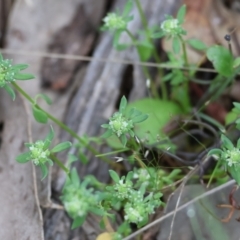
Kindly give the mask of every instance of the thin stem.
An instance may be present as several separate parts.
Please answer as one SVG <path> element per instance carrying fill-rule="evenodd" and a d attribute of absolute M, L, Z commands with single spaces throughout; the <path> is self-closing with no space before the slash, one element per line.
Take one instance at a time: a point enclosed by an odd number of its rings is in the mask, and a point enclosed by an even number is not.
<path fill-rule="evenodd" d="M 81 137 L 76 134 L 73 130 L 68 127 L 62 122 L 44 110 L 37 104 L 35 102 L 21 87 L 14 82 L 12 84 L 17 90 L 20 93 L 32 104 L 34 104 L 36 108 L 37 108 L 46 114 L 48 117 L 50 119 L 67 132 L 74 138 L 76 139 L 92 153 L 95 155 L 99 154 L 98 153 L 94 148 L 87 144 L 86 143 Z M 101 157 L 102 160 L 113 166 L 117 165 L 116 164 L 108 159 L 109 158 Z"/>
<path fill-rule="evenodd" d="M 138 155 L 138 153 L 136 153 L 135 152 L 134 157 L 137 161 L 140 167 L 144 169 L 147 169 L 146 165 L 144 163 L 140 158 Z"/>
<path fill-rule="evenodd" d="M 186 67 L 190 66 L 189 65 L 186 49 L 186 45 L 185 42 L 180 34 L 179 36 L 178 36 L 181 42 L 183 54 L 184 62 L 185 63 L 184 66 Z M 184 81 L 182 85 L 184 90 L 186 94 L 187 103 L 190 104 L 189 89 L 189 79 L 188 81 Z M 185 70 L 184 75 L 189 78 L 189 75 Z"/>
<path fill-rule="evenodd" d="M 150 85 L 151 91 L 153 95 L 153 96 L 158 97 L 157 89 L 156 88 L 153 84 L 153 80 L 151 76 L 147 67 L 145 66 L 143 66 L 143 71 L 146 78 L 147 79 L 149 79 L 151 83 Z M 126 33 L 128 34 L 132 41 L 138 52 L 139 54 L 139 49 L 136 38 L 133 35 L 128 29 L 126 29 Z"/>
<path fill-rule="evenodd" d="M 109 233 L 114 233 L 115 232 L 107 216 L 103 216 L 103 221 L 105 225 L 106 229 L 108 232 Z"/>
<path fill-rule="evenodd" d="M 67 176 L 69 173 L 69 169 L 65 167 L 63 163 L 53 154 L 50 155 L 52 160 L 56 163 L 57 163 L 57 164 L 62 170 L 66 172 Z"/>
<path fill-rule="evenodd" d="M 125 152 L 131 150 L 128 148 L 124 148 L 119 150 L 108 152 L 109 153 L 99 154 L 95 156 L 97 157 L 106 156 L 115 154 Z"/>
<path fill-rule="evenodd" d="M 137 0 L 135 1 L 138 9 L 139 13 L 143 26 L 145 30 L 145 32 L 148 28 L 147 20 L 144 13 L 141 5 L 139 0 Z"/>
<path fill-rule="evenodd" d="M 155 46 L 154 41 L 149 37 L 148 30 L 148 25 L 147 20 L 143 11 L 141 4 L 139 0 L 135 0 L 138 10 L 141 20 L 142 23 L 146 34 L 146 36 L 148 40 L 152 45 L 154 49 L 153 50 L 153 56 L 156 62 L 160 64 L 161 62 L 161 60 L 158 54 L 157 55 L 157 50 Z M 164 81 L 161 80 L 160 82 L 162 94 L 162 98 L 163 100 L 167 100 L 167 89 L 165 84 Z M 162 77 L 163 76 L 162 69 L 158 68 L 158 72 L 160 77 Z"/>
<path fill-rule="evenodd" d="M 209 187 L 214 177 L 216 172 L 220 165 L 221 161 L 218 160 L 218 161 L 211 175 L 206 188 L 210 188 Z M 216 176 L 215 178 L 217 178 Z"/>
<path fill-rule="evenodd" d="M 183 53 L 185 65 L 187 68 L 189 66 L 187 54 L 186 50 L 186 46 L 185 42 L 180 34 L 179 36 L 182 46 Z"/>

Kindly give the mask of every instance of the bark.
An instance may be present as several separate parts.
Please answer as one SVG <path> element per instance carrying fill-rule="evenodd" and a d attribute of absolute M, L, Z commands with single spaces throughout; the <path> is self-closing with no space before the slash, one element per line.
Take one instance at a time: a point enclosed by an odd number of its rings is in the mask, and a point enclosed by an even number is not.
<path fill-rule="evenodd" d="M 68 126 L 81 136 L 85 133 L 89 136 L 99 136 L 101 132 L 100 125 L 106 121 L 116 109 L 120 96 L 124 94 L 131 100 L 138 99 L 146 95 L 146 89 L 145 78 L 141 71 L 141 67 L 134 63 L 139 60 L 136 51 L 132 48 L 126 51 L 118 52 L 112 48 L 112 35 L 108 33 L 100 33 L 98 30 L 101 24 L 101 18 L 105 15 L 106 5 L 106 0 L 75 0 L 71 2 L 60 0 L 55 0 L 44 2 L 40 0 L 30 1 L 22 1 L 18 0 L 15 4 L 9 19 L 6 42 L 6 47 L 15 51 L 26 51 L 26 55 L 11 54 L 10 58 L 13 58 L 16 63 L 29 63 L 32 67 L 28 70 L 36 75 L 36 81 L 30 83 L 25 82 L 21 85 L 32 97 L 41 91 L 47 93 L 53 99 L 53 106 L 45 108 L 57 117 L 64 120 Z M 5 193 L 0 198 L 8 216 L 9 222 L 4 214 L 0 216 L 1 229 L 6 229 L 7 231 L 0 231 L 0 239 L 28 239 L 40 239 L 42 228 L 39 218 L 36 203 L 32 193 L 33 188 L 30 165 L 20 167 L 14 160 L 14 156 L 23 151 L 22 143 L 26 141 L 26 120 L 23 106 L 19 107 L 19 98 L 12 114 L 7 114 L 12 103 L 3 95 L 1 99 L 1 116 L 4 124 L 2 150 L 0 157 L 3 171 L 0 175 L 1 180 L 8 178 L 10 182 L 0 185 L 0 191 Z M 102 230 L 98 226 L 99 219 L 90 215 L 83 227 L 72 231 L 70 229 L 71 221 L 63 210 L 44 209 L 44 232 L 46 240 L 55 239 L 61 240 L 72 239 L 95 239 Z M 45 183 L 38 180 L 39 197 L 42 206 L 51 206 L 51 188 L 54 192 L 53 197 L 57 202 L 65 179 L 65 174 L 54 166 L 52 177 L 52 186 L 50 177 Z M 154 24 L 160 24 L 166 14 L 171 14 L 178 7 L 175 1 L 163 1 L 155 0 L 147 1 L 141 0 L 142 5 L 150 26 Z M 132 61 L 132 65 L 94 60 L 88 64 L 72 60 L 61 60 L 54 58 L 41 58 L 33 55 L 31 51 L 86 55 L 92 54 L 93 59 L 124 59 Z M 90 160 L 86 165 L 79 162 L 77 166 L 81 178 L 88 174 L 92 174 L 101 181 L 108 182 L 108 165 L 86 152 Z M 33 136 L 34 140 L 43 138 L 48 130 L 45 126 L 33 123 Z M 135 35 L 142 24 L 136 9 L 134 7 L 134 20 L 129 24 L 129 28 Z M 124 1 L 115 0 L 111 10 L 122 9 Z M 62 131 L 58 139 L 64 141 L 69 140 L 75 142 L 68 134 Z M 19 203 L 16 207 L 11 201 L 7 202 L 6 196 L 13 195 L 18 197 L 11 199 Z M 12 151 L 8 146 L 11 139 L 16 142 Z M 30 202 L 23 200 L 24 194 L 31 195 Z M 127 36 L 123 35 L 120 41 L 125 42 L 130 41 Z M 8 225 L 11 221 L 16 221 L 10 231 Z M 22 175 L 29 177 L 25 181 L 20 181 Z M 69 152 L 75 153 L 77 149 L 73 148 Z M 62 154 L 60 159 L 66 159 L 66 155 Z M 49 87 L 44 91 L 41 86 Z M 106 148 L 96 150 L 103 152 Z M 54 125 L 57 134 L 59 129 Z"/>

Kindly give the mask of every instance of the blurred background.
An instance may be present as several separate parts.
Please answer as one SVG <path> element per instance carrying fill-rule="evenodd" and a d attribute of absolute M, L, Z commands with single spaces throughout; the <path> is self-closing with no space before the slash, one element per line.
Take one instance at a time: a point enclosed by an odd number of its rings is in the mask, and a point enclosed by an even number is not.
<path fill-rule="evenodd" d="M 100 125 L 105 122 L 118 107 L 121 96 L 124 95 L 131 101 L 142 98 L 148 95 L 148 91 L 138 55 L 133 48 L 120 52 L 114 49 L 112 43 L 112 34 L 108 32 L 101 32 L 102 19 L 109 11 L 122 10 L 126 0 L 51 0 L 47 1 L 37 0 L 0 0 L 0 51 L 5 57 L 13 59 L 15 63 L 26 63 L 30 65 L 29 71 L 37 77 L 34 81 L 24 82 L 20 85 L 33 97 L 39 92 L 43 92 L 50 96 L 53 102 L 53 106 L 48 106 L 41 102 L 44 108 L 63 121 L 79 135 L 98 136 L 102 133 Z M 38 182 L 40 205 L 36 203 L 33 192 L 32 175 L 26 174 L 32 171 L 30 166 L 17 166 L 13 157 L 23 150 L 23 143 L 27 138 L 26 134 L 28 117 L 22 99 L 18 97 L 14 104 L 1 90 L 0 95 L 0 172 L 4 169 L 0 177 L 0 206 L 4 207 L 0 221 L 0 235 L 4 239 L 43 239 L 43 234 L 46 240 L 86 239 L 95 239 L 101 230 L 94 216 L 90 217 L 83 227 L 73 231 L 70 229 L 71 221 L 60 206 L 59 195 L 65 179 L 64 173 L 57 167 L 53 167 L 51 176 L 43 182 Z M 178 8 L 183 4 L 187 4 L 187 13 L 184 27 L 188 34 L 187 38 L 197 38 L 209 46 L 216 44 L 227 46 L 224 36 L 234 30 L 232 37 L 232 48 L 235 56 L 240 55 L 240 32 L 238 27 L 240 22 L 240 1 L 235 0 L 184 0 L 141 0 L 142 6 L 148 20 L 149 25 L 160 25 L 164 18 L 165 14 L 175 15 Z M 77 166 L 81 177 L 91 174 L 101 181 L 105 182 L 109 181 L 108 172 L 109 164 L 98 160 L 87 151 L 85 155 L 91 160 L 86 164 L 79 162 Z M 240 101 L 240 85 L 237 81 L 235 85 L 224 99 L 224 104 L 218 102 L 208 106 L 206 112 L 219 122 L 224 122 L 225 117 L 232 100 Z M 202 62 L 200 67 L 212 67 L 199 51 L 189 48 L 189 62 L 194 63 Z M 155 44 L 161 56 L 166 59 L 166 52 L 172 47 L 167 40 L 157 40 Z M 33 138 L 40 138 L 45 136 L 49 129 L 36 123 L 32 123 Z M 136 9 L 133 9 L 134 20 L 129 23 L 129 28 L 134 35 L 141 26 L 141 22 Z M 57 141 L 74 141 L 68 134 L 55 127 L 57 137 Z M 197 99 L 204 95 L 204 90 L 193 84 L 191 88 L 191 94 Z M 203 79 L 211 79 L 214 73 L 199 73 Z M 105 152 L 109 150 L 107 146 L 95 146 L 98 151 Z M 157 74 L 156 67 L 149 67 L 154 79 Z M 39 219 L 38 211 L 42 205 L 43 219 Z M 121 42 L 129 42 L 128 36 L 122 35 Z M 154 229 L 155 237 L 159 229 Z M 66 155 L 62 154 L 61 158 L 66 159 Z M 69 151 L 75 153 L 75 147 Z M 150 239 L 150 234 L 144 239 Z M 158 239 L 165 239 L 159 235 Z M 41 227 L 43 223 L 44 234 Z"/>

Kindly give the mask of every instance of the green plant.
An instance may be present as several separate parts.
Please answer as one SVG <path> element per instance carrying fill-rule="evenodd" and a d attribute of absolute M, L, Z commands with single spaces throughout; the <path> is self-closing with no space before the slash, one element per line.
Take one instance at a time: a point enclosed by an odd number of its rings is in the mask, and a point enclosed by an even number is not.
<path fill-rule="evenodd" d="M 48 173 L 48 169 L 46 165 L 47 163 L 52 166 L 53 165 L 53 161 L 57 162 L 62 169 L 67 173 L 70 171 L 65 167 L 61 164 L 61 163 L 54 155 L 54 153 L 60 152 L 66 149 L 71 147 L 72 144 L 69 142 L 63 142 L 57 145 L 50 150 L 49 148 L 54 137 L 54 132 L 52 127 L 51 126 L 50 132 L 47 137 L 43 140 L 38 140 L 34 143 L 25 143 L 25 146 L 29 148 L 29 151 L 21 154 L 16 157 L 16 161 L 20 163 L 25 163 L 31 161 L 33 162 L 35 166 L 39 166 L 42 172 L 42 180 L 46 177 Z"/>
<path fill-rule="evenodd" d="M 225 170 L 228 171 L 233 178 L 237 183 L 239 186 L 240 182 L 240 177 L 239 173 L 240 169 L 240 139 L 238 140 L 237 145 L 235 148 L 233 144 L 225 135 L 222 134 L 221 137 L 222 144 L 221 145 L 221 149 L 216 148 L 209 151 L 208 155 L 218 156 L 216 157 L 219 158 L 220 163 L 219 164 L 223 165 Z"/>
<path fill-rule="evenodd" d="M 103 138 L 107 138 L 113 135 L 114 134 L 121 139 L 121 141 L 124 147 L 126 146 L 127 142 L 127 134 L 128 134 L 132 137 L 136 136 L 133 130 L 136 123 L 140 123 L 144 121 L 148 118 L 148 115 L 141 112 L 133 108 L 130 111 L 126 112 L 127 103 L 127 99 L 123 96 L 121 100 L 120 105 L 119 112 L 114 113 L 114 114 L 110 119 L 109 124 L 104 124 L 100 126 L 107 129 L 107 130 L 102 136 Z"/>
<path fill-rule="evenodd" d="M 51 104 L 51 99 L 43 94 L 37 94 L 33 99 L 14 81 L 33 79 L 34 75 L 21 72 L 29 66 L 25 64 L 12 65 L 11 60 L 4 59 L 0 54 L 0 88 L 4 88 L 14 101 L 15 93 L 13 88 L 25 97 L 31 105 L 33 117 L 38 123 L 45 124 L 51 120 L 77 140 L 74 146 L 78 150 L 77 155 L 85 164 L 89 161 L 84 152 L 87 149 L 113 167 L 109 171 L 112 182 L 106 184 L 99 182 L 93 175 L 88 175 L 82 180 L 75 168 L 71 169 L 72 163 L 76 161 L 77 157 L 70 155 L 65 166 L 54 154 L 67 149 L 73 145 L 69 142 L 63 142 L 50 149 L 54 134 L 52 126 L 46 139 L 24 144 L 30 150 L 16 157 L 16 162 L 23 163 L 32 161 L 34 165 L 40 167 L 42 174 L 42 179 L 48 175 L 48 165 L 55 163 L 66 172 L 66 181 L 62 193 L 61 200 L 69 216 L 73 219 L 72 229 L 82 225 L 90 212 L 101 217 L 100 225 L 112 234 L 113 239 L 121 239 L 131 233 L 133 226 L 140 228 L 149 222 L 149 216 L 154 213 L 160 207 L 164 207 L 163 198 L 163 189 L 171 187 L 184 176 L 179 168 L 167 169 L 160 167 L 161 156 L 165 154 L 174 159 L 186 163 L 176 155 L 178 145 L 171 140 L 180 136 L 179 130 L 183 130 L 185 135 L 193 137 L 203 150 L 198 155 L 190 151 L 191 156 L 204 158 L 207 154 L 218 159 L 215 169 L 211 170 L 210 175 L 201 176 L 204 180 L 210 178 L 209 184 L 214 177 L 218 183 L 228 179 L 222 177 L 222 168 L 226 171 L 240 184 L 239 172 L 240 168 L 240 139 L 235 146 L 223 133 L 221 137 L 222 144 L 220 148 L 214 148 L 206 146 L 190 133 L 192 129 L 186 127 L 188 120 L 195 116 L 199 121 L 199 130 L 201 137 L 205 135 L 202 130 L 202 120 L 207 122 L 209 132 L 216 132 L 211 125 L 220 128 L 221 132 L 228 132 L 228 127 L 223 126 L 215 120 L 201 112 L 210 102 L 219 98 L 223 92 L 233 84 L 240 70 L 240 58 L 234 58 L 229 50 L 221 46 L 214 46 L 208 47 L 198 39 L 185 39 L 187 33 L 182 26 L 185 17 L 186 9 L 185 5 L 180 8 L 175 19 L 168 15 L 160 26 L 149 27 L 139 0 L 128 0 L 122 12 L 110 13 L 103 19 L 103 31 L 110 31 L 113 35 L 113 46 L 117 49 L 122 51 L 131 46 L 135 47 L 141 61 L 146 61 L 152 57 L 159 64 L 157 68 L 160 81 L 160 89 L 145 65 L 143 69 L 147 82 L 150 81 L 150 88 L 151 94 L 155 98 L 146 98 L 129 103 L 124 95 L 121 99 L 119 110 L 110 117 L 107 123 L 100 125 L 107 131 L 100 137 L 79 136 L 63 123 L 39 106 L 38 99 L 42 98 L 47 104 Z M 212 63 L 217 73 L 194 111 L 189 94 L 189 83 L 195 79 L 198 66 L 189 63 L 187 52 L 188 46 L 203 52 Z M 167 53 L 168 59 L 163 66 L 153 39 L 164 37 L 172 42 L 172 51 Z M 144 29 L 139 30 L 140 41 L 137 34 L 130 32 L 128 25 L 133 19 L 131 12 L 135 4 L 138 10 Z M 234 108 L 226 118 L 226 124 L 233 125 L 236 129 L 240 129 L 240 103 L 234 102 Z M 91 141 L 97 144 L 107 143 L 118 150 L 108 153 L 100 154 L 90 145 Z M 115 219 L 115 213 L 122 211 L 122 223 L 114 229 L 111 224 Z M 126 33 L 131 41 L 127 43 L 120 43 L 121 33 Z M 126 155 L 117 156 L 117 164 L 106 156 L 113 154 L 122 154 Z M 178 126 L 169 132 L 165 130 L 172 123 Z M 128 161 L 127 167 L 123 164 L 119 165 L 119 161 Z M 188 156 L 187 152 L 182 151 L 182 156 Z M 168 69 L 168 73 L 162 70 L 162 66 Z M 188 119 L 183 122 L 177 118 Z M 183 141 L 181 139 L 177 142 L 181 145 Z M 214 134 L 214 138 L 218 138 L 218 134 Z M 147 155 L 150 151 L 151 157 Z"/>
<path fill-rule="evenodd" d="M 0 55 L 0 88 L 4 88 L 14 101 L 15 97 L 15 94 L 13 90 L 9 85 L 17 80 L 27 80 L 32 79 L 35 77 L 31 74 L 26 73 L 22 73 L 20 72 L 28 67 L 28 65 L 26 64 L 22 64 L 12 65 L 12 61 L 7 59 L 4 60 L 1 54 Z"/>
<path fill-rule="evenodd" d="M 74 220 L 72 224 L 72 229 L 81 226 L 84 222 L 87 216 L 87 214 L 91 212 L 98 215 L 103 215 L 105 211 L 101 210 L 101 206 L 100 203 L 103 198 L 103 194 L 99 192 L 95 192 L 93 188 L 87 188 L 91 179 L 85 179 L 84 181 L 80 182 L 78 174 L 76 170 L 77 169 L 73 169 L 70 174 L 65 184 L 62 192 L 63 194 L 61 198 L 65 208 L 69 215 Z"/>

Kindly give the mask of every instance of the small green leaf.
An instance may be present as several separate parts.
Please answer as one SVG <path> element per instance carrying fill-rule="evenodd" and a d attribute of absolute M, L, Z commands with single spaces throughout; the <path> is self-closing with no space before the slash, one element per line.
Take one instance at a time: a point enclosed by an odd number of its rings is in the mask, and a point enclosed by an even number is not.
<path fill-rule="evenodd" d="M 229 50 L 221 46 L 213 46 L 207 49 L 207 57 L 213 64 L 217 72 L 226 77 L 229 77 L 233 75 L 234 73 L 233 68 L 233 64 L 234 60 L 232 55 Z"/>
<path fill-rule="evenodd" d="M 134 174 L 133 171 L 132 171 L 128 172 L 128 173 L 126 177 L 126 181 L 131 181 L 132 179 Z"/>
<path fill-rule="evenodd" d="M 48 122 L 48 115 L 47 117 L 46 113 L 39 109 L 34 105 L 32 105 L 32 109 L 33 115 L 36 121 L 40 123 L 44 123 L 44 124 Z"/>
<path fill-rule="evenodd" d="M 166 82 L 171 80 L 173 77 L 174 76 L 173 73 L 169 73 L 165 75 L 162 79 L 162 81 Z"/>
<path fill-rule="evenodd" d="M 51 153 L 59 152 L 67 149 L 71 147 L 72 145 L 72 143 L 67 141 L 68 142 L 63 142 L 55 146 L 51 151 Z"/>
<path fill-rule="evenodd" d="M 51 99 L 45 94 L 42 93 L 38 94 L 35 96 L 35 103 L 37 103 L 37 99 L 40 98 L 44 99 L 47 104 L 49 105 L 53 104 L 52 103 Z"/>
<path fill-rule="evenodd" d="M 16 157 L 16 161 L 20 163 L 25 163 L 31 160 L 31 152 L 26 152 L 24 153 L 23 153 L 19 155 Z"/>
<path fill-rule="evenodd" d="M 233 143 L 224 135 L 222 133 L 221 138 L 222 143 L 224 146 L 225 147 L 229 150 L 232 150 L 234 147 Z"/>
<path fill-rule="evenodd" d="M 132 108 L 129 112 L 129 118 L 133 119 L 134 118 L 141 115 L 143 113 L 135 108 Z"/>
<path fill-rule="evenodd" d="M 128 0 L 124 7 L 123 14 L 122 15 L 123 17 L 127 17 L 131 10 L 132 10 L 133 6 L 133 1 L 132 0 Z"/>
<path fill-rule="evenodd" d="M 119 51 L 125 50 L 125 49 L 129 47 L 129 45 L 123 44 L 119 44 L 119 39 L 123 31 L 121 30 L 119 30 L 115 32 L 114 35 L 113 44 L 114 48 L 118 50 Z"/>
<path fill-rule="evenodd" d="M 105 212 L 104 210 L 99 208 L 100 207 L 91 207 L 89 210 L 90 212 L 96 215 L 102 216 L 106 213 Z"/>
<path fill-rule="evenodd" d="M 208 152 L 208 156 L 215 155 L 221 156 L 220 155 L 222 154 L 222 150 L 218 149 L 212 149 Z"/>
<path fill-rule="evenodd" d="M 127 100 L 125 96 L 124 95 L 121 99 L 120 105 L 119 108 L 119 112 L 122 113 L 123 113 L 127 106 Z"/>
<path fill-rule="evenodd" d="M 148 115 L 146 114 L 142 114 L 140 115 L 135 117 L 131 119 L 133 123 L 140 123 L 144 121 L 148 118 Z"/>
<path fill-rule="evenodd" d="M 237 148 L 240 148 L 240 137 L 237 142 Z"/>
<path fill-rule="evenodd" d="M 134 108 L 133 108 L 129 110 L 125 113 L 125 117 L 127 118 L 131 118 L 132 115 L 134 111 Z"/>
<path fill-rule="evenodd" d="M 74 162 L 78 160 L 78 158 L 74 155 L 69 153 L 68 155 L 67 162 L 68 167 L 69 166 Z"/>
<path fill-rule="evenodd" d="M 177 54 L 180 52 L 181 42 L 179 38 L 178 37 L 174 37 L 173 40 L 172 44 L 173 50 L 174 53 Z"/>
<path fill-rule="evenodd" d="M 233 68 L 236 68 L 240 66 L 240 57 L 236 57 L 238 58 L 234 59 Z"/>
<path fill-rule="evenodd" d="M 77 187 L 80 186 L 80 182 L 78 173 L 77 172 L 76 168 L 73 168 L 71 171 L 70 175 L 70 179 L 73 184 Z"/>
<path fill-rule="evenodd" d="M 239 115 L 239 114 L 235 112 L 233 110 L 228 113 L 227 114 L 225 117 L 225 125 L 232 124 L 230 123 L 235 122 Z"/>
<path fill-rule="evenodd" d="M 151 47 L 144 45 L 138 45 L 137 48 L 139 56 L 141 61 L 147 61 L 152 55 L 154 49 L 151 45 Z"/>
<path fill-rule="evenodd" d="M 87 164 L 89 161 L 86 155 L 81 151 L 79 153 L 79 157 L 80 161 L 84 164 Z"/>
<path fill-rule="evenodd" d="M 48 169 L 46 165 L 44 164 L 39 164 L 40 169 L 41 169 L 42 174 L 42 178 L 41 181 L 42 179 L 43 181 L 44 177 L 45 179 L 48 174 Z"/>
<path fill-rule="evenodd" d="M 28 80 L 33 79 L 36 77 L 34 75 L 26 73 L 18 73 L 14 75 L 14 78 L 18 80 Z"/>
<path fill-rule="evenodd" d="M 120 51 L 127 50 L 125 49 L 129 48 L 130 45 L 124 44 L 118 44 L 115 48 L 116 48 L 116 50 Z"/>
<path fill-rule="evenodd" d="M 239 117 L 236 121 L 236 124 L 240 124 L 240 119 Z"/>
<path fill-rule="evenodd" d="M 181 169 L 173 169 L 172 171 L 168 176 L 169 180 L 170 178 L 173 179 L 176 177 L 182 172 Z"/>
<path fill-rule="evenodd" d="M 51 125 L 50 127 L 50 131 L 47 136 L 44 140 L 44 149 L 50 148 L 49 147 L 54 137 L 54 131 Z"/>
<path fill-rule="evenodd" d="M 121 180 L 120 179 L 117 173 L 113 170 L 109 170 L 109 173 L 114 182 L 117 183 Z"/>
<path fill-rule="evenodd" d="M 165 32 L 164 32 L 160 30 L 161 31 L 157 32 L 151 34 L 151 38 L 157 39 L 155 38 L 159 39 L 163 37 L 164 35 L 165 37 Z"/>
<path fill-rule="evenodd" d="M 135 135 L 133 131 L 131 130 L 129 130 L 129 133 L 131 137 L 134 137 Z"/>
<path fill-rule="evenodd" d="M 74 229 L 78 227 L 83 226 L 81 225 L 85 222 L 86 216 L 82 216 L 84 217 L 79 217 L 75 218 L 72 224 L 71 229 Z"/>
<path fill-rule="evenodd" d="M 102 124 L 101 127 L 104 128 L 109 128 L 109 124 Z"/>
<path fill-rule="evenodd" d="M 188 41 L 187 39 L 187 43 L 193 48 L 199 50 L 204 50 L 208 48 L 205 43 L 204 43 L 201 41 L 197 39 L 189 39 Z"/>
<path fill-rule="evenodd" d="M 125 134 L 122 134 L 120 137 L 121 142 L 123 145 L 125 147 L 127 143 L 127 138 Z"/>
<path fill-rule="evenodd" d="M 12 70 L 19 70 L 20 71 L 25 69 L 29 67 L 28 66 L 27 64 L 17 64 L 11 67 Z"/>
<path fill-rule="evenodd" d="M 239 187 L 240 183 L 240 173 L 239 175 L 240 169 L 240 165 L 236 165 L 232 166 L 227 166 L 227 169 L 230 174 L 232 177 L 236 182 Z"/>
<path fill-rule="evenodd" d="M 238 110 L 240 111 L 240 103 L 236 102 L 233 102 L 234 107 Z"/>
<path fill-rule="evenodd" d="M 53 162 L 50 158 L 46 159 L 48 160 L 47 163 L 51 166 L 53 166 Z"/>
<path fill-rule="evenodd" d="M 186 12 L 186 5 L 185 5 L 181 6 L 182 7 L 178 10 L 177 17 L 177 18 L 180 24 L 182 24 L 184 21 L 185 16 Z"/>
<path fill-rule="evenodd" d="M 174 85 L 174 87 L 172 87 L 172 100 L 174 100 L 181 106 L 183 114 L 184 113 L 189 113 L 191 110 L 192 109 L 190 99 L 189 92 L 184 88 L 178 86 L 180 85 Z M 181 78 L 177 79 L 182 82 L 183 83 L 185 79 L 182 78 L 185 76 L 179 76 L 181 75 L 177 76 Z M 174 78 L 173 78 L 171 83 L 173 83 L 173 80 L 177 80 Z M 175 77 L 177 77 L 176 75 Z"/>
<path fill-rule="evenodd" d="M 113 133 L 111 129 L 108 129 L 105 133 L 101 135 L 101 138 L 107 138 L 113 135 Z"/>
<path fill-rule="evenodd" d="M 10 96 L 14 102 L 16 96 L 14 91 L 10 86 L 6 84 L 4 87 L 3 87 Z"/>

